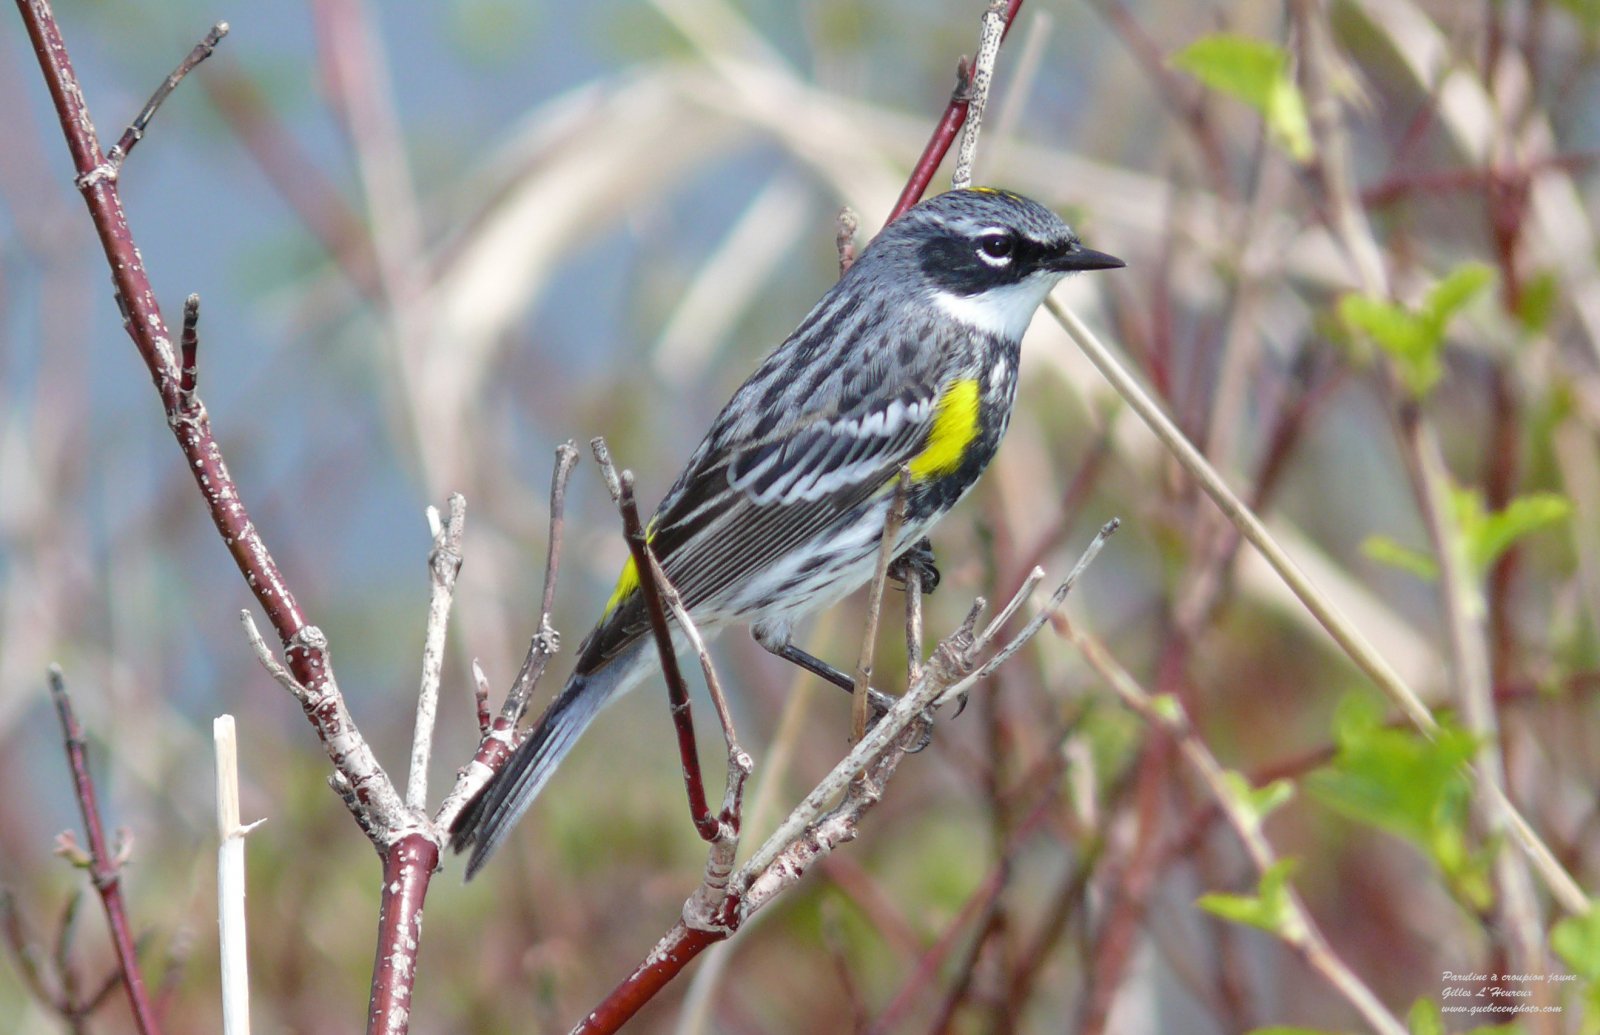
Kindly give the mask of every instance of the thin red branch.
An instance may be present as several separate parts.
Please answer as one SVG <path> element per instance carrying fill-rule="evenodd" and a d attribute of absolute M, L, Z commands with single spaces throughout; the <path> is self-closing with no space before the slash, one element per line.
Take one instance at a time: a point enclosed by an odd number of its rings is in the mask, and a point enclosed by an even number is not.
<path fill-rule="evenodd" d="M 966 120 L 970 102 L 970 68 L 967 60 L 962 57 L 957 66 L 957 84 L 944 111 L 886 222 L 891 223 L 921 200 L 941 163 L 958 136 Z M 1007 35 L 1024 0 L 1010 0 L 1004 13 L 1005 33 Z"/>
<path fill-rule="evenodd" d="M 703 951 L 726 937 L 726 933 L 691 929 L 680 919 L 641 964 L 572 1029 L 572 1035 L 607 1035 L 618 1030 L 675 978 Z"/>
<path fill-rule="evenodd" d="M 89 771 L 83 730 L 74 712 L 60 669 L 52 666 L 49 672 L 50 691 L 62 729 L 67 757 L 88 843 L 88 870 L 93 884 L 101 900 L 136 1026 L 141 1035 L 156 1035 L 161 1029 L 138 959 L 134 940 L 120 888 L 121 860 L 110 851 L 100 814 L 94 782 Z"/>
<path fill-rule="evenodd" d="M 689 694 L 676 657 L 665 607 L 648 551 L 648 538 L 638 513 L 632 472 L 621 471 L 619 506 L 622 514 L 625 534 L 638 575 L 640 591 L 644 601 L 657 647 L 669 697 L 671 715 L 674 723 L 692 822 L 702 839 L 710 842 L 719 834 L 721 826 L 708 804 L 696 745 Z"/>
<path fill-rule="evenodd" d="M 119 196 L 117 165 L 101 153 L 93 124 L 48 0 L 18 0 L 19 10 L 40 63 L 75 168 L 75 182 L 83 196 L 110 268 L 127 330 L 152 377 L 167 419 L 219 533 L 282 643 L 288 670 L 279 681 L 293 689 L 335 767 L 335 785 L 384 858 L 383 912 L 369 1016 L 371 1031 L 402 1032 L 407 1029 L 421 905 L 438 858 L 438 845 L 423 819 L 408 810 L 357 729 L 333 678 L 325 636 L 308 623 L 251 520 L 215 440 L 205 408 L 193 391 L 195 339 L 182 342 L 186 366 L 180 367 L 168 328 L 140 257 Z M 112 921 L 125 974 L 134 974 L 132 942 Z M 141 1031 L 156 1031 L 148 1001 L 144 999 Z M 114 875 L 96 870 L 96 884 L 115 890 Z"/>
<path fill-rule="evenodd" d="M 167 325 L 136 246 L 120 198 L 116 171 L 106 160 L 48 0 L 17 0 L 18 8 L 34 48 L 73 161 L 76 184 L 86 202 L 126 316 L 126 327 L 152 378 L 166 416 L 215 523 L 234 560 L 286 648 L 291 671 L 309 689 L 315 692 L 327 681 L 327 668 L 322 650 L 293 643 L 308 623 L 252 522 L 212 434 L 209 418 L 196 398 L 186 407 Z"/>

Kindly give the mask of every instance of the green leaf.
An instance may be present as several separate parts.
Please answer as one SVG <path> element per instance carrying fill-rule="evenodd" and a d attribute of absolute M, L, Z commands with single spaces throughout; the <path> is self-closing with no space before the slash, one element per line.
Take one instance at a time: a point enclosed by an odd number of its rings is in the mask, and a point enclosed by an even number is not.
<path fill-rule="evenodd" d="M 1551 927 L 1550 938 L 1551 947 L 1577 978 L 1584 982 L 1583 997 L 1590 1014 L 1600 1013 L 1600 901 L 1592 900 L 1588 915 L 1566 917 Z"/>
<path fill-rule="evenodd" d="M 1222 775 L 1223 782 L 1230 796 L 1257 828 L 1269 814 L 1290 800 L 1295 792 L 1292 782 L 1286 779 L 1276 780 L 1256 789 L 1243 774 L 1233 770 L 1226 770 Z"/>
<path fill-rule="evenodd" d="M 1492 267 L 1482 263 L 1467 263 L 1450 272 L 1431 289 L 1422 306 L 1422 313 L 1434 322 L 1441 334 L 1448 320 L 1495 281 L 1495 273 Z"/>
<path fill-rule="evenodd" d="M 1468 827 L 1471 783 L 1462 766 L 1475 755 L 1476 743 L 1470 733 L 1446 722 L 1432 740 L 1411 729 L 1385 727 L 1380 706 L 1368 698 L 1353 695 L 1342 701 L 1336 713 L 1334 734 L 1337 751 L 1330 764 L 1308 775 L 1304 785 L 1319 801 L 1343 815 L 1393 833 L 1413 843 L 1433 861 L 1453 894 L 1474 908 L 1485 908 L 1493 898 L 1489 878 L 1490 848 L 1474 850 Z"/>
<path fill-rule="evenodd" d="M 1584 30 L 1591 34 L 1600 32 L 1600 0 L 1556 0 L 1560 6 L 1570 12 Z"/>
<path fill-rule="evenodd" d="M 1371 535 L 1363 541 L 1360 548 L 1363 554 L 1376 562 L 1411 573 L 1425 580 L 1432 581 L 1438 577 L 1438 564 L 1433 558 L 1422 552 L 1403 545 L 1389 537 L 1381 535 Z"/>
<path fill-rule="evenodd" d="M 1600 901 L 1594 901 L 1587 915 L 1566 917 L 1552 927 L 1550 935 L 1551 947 L 1575 975 L 1587 981 L 1600 981 Z"/>
<path fill-rule="evenodd" d="M 1407 1029 L 1410 1035 L 1445 1035 L 1445 1028 L 1439 1006 L 1430 1000 L 1423 998 L 1417 1000 L 1407 1015 Z"/>
<path fill-rule="evenodd" d="M 1486 512 L 1481 492 L 1474 488 L 1452 489 L 1452 503 L 1458 530 L 1465 539 L 1468 558 L 1478 572 L 1486 571 L 1517 539 L 1548 526 L 1565 520 L 1571 514 L 1571 504 L 1563 495 L 1547 492 L 1534 493 L 1513 498 L 1503 510 L 1493 513 Z"/>
<path fill-rule="evenodd" d="M 1257 927 L 1275 934 L 1289 941 L 1298 941 L 1305 933 L 1295 909 L 1289 901 L 1287 878 L 1298 863 L 1292 859 L 1280 859 L 1262 873 L 1256 895 L 1240 895 L 1224 893 L 1207 893 L 1196 900 L 1199 907 L 1228 920 Z"/>
<path fill-rule="evenodd" d="M 1547 328 L 1559 297 L 1559 283 L 1554 273 L 1547 270 L 1532 277 L 1525 283 L 1518 303 L 1516 316 L 1524 331 L 1531 335 L 1544 332 Z"/>
<path fill-rule="evenodd" d="M 1285 49 L 1267 41 L 1240 35 L 1220 33 L 1201 37 L 1172 57 L 1171 65 L 1193 75 L 1208 87 L 1228 94 L 1254 107 L 1263 117 L 1273 142 L 1297 161 L 1306 162 L 1313 156 L 1314 150 L 1304 99 L 1289 72 L 1289 56 Z"/>
<path fill-rule="evenodd" d="M 1414 397 L 1424 397 L 1443 375 L 1442 352 L 1449 320 L 1494 281 L 1494 271 L 1484 264 L 1470 263 L 1453 270 L 1435 285 L 1416 309 L 1383 299 L 1353 294 L 1343 296 L 1338 302 L 1337 311 L 1342 322 L 1351 329 L 1366 334 L 1392 358 L 1402 382 Z"/>

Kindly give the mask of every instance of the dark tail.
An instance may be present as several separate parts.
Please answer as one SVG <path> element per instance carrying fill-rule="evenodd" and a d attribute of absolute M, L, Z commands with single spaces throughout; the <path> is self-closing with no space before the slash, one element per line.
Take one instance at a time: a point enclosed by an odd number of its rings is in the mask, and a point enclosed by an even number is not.
<path fill-rule="evenodd" d="M 623 666 L 613 665 L 587 676 L 574 674 L 503 768 L 463 812 L 452 827 L 452 845 L 458 853 L 471 845 L 472 852 L 466 868 L 466 879 L 471 879 L 498 847 L 531 804 L 577 740 L 612 695 Z"/>

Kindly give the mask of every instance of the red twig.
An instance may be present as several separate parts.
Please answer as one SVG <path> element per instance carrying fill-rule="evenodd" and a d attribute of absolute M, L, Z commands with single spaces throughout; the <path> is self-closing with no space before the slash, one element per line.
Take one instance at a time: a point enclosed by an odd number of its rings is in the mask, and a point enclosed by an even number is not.
<path fill-rule="evenodd" d="M 138 252 L 119 197 L 117 164 L 101 153 L 95 129 L 48 0 L 18 0 L 18 8 L 40 63 L 76 172 L 75 182 L 85 200 L 105 254 L 127 330 L 152 377 L 166 417 L 219 533 L 282 643 L 288 667 L 279 680 L 293 690 L 335 767 L 335 786 L 385 860 L 384 909 L 369 1016 L 371 1031 L 398 1032 L 406 1030 L 421 903 L 439 853 L 424 819 L 407 809 L 359 732 L 334 682 L 324 634 L 309 624 L 251 520 L 213 434 L 206 410 L 192 389 L 194 341 L 183 343 L 187 370 L 174 355 L 173 341 Z M 132 943 L 123 932 L 119 946 L 126 972 L 132 965 Z M 195 64 L 202 45 L 179 70 Z M 141 1030 L 154 1031 L 155 1027 L 141 1019 Z M 262 659 L 276 664 L 268 651 Z"/>
<path fill-rule="evenodd" d="M 116 169 L 106 161 L 58 26 L 47 0 L 17 0 L 18 8 L 34 48 L 73 161 L 77 186 L 86 202 L 111 271 L 114 287 L 127 315 L 126 327 L 152 378 L 169 423 L 224 542 L 286 648 L 290 669 L 301 683 L 314 693 L 326 685 L 327 669 L 322 649 L 293 642 L 307 626 L 306 619 L 251 520 L 212 434 L 209 418 L 196 399 L 185 404 L 168 328 L 136 246 L 120 200 Z"/>
<path fill-rule="evenodd" d="M 890 223 L 901 216 L 921 199 L 941 163 L 959 134 L 966 119 L 970 102 L 969 86 L 970 68 L 966 59 L 962 57 L 957 66 L 957 84 L 943 113 L 886 222 Z M 1007 35 L 1024 0 L 1009 0 L 1004 16 Z"/>
<path fill-rule="evenodd" d="M 423 905 L 432 873 L 438 868 L 440 849 L 434 838 L 415 832 L 392 844 L 384 855 L 378 939 L 369 1004 L 368 1033 L 403 1033 L 408 1029 L 412 993 L 420 944 Z"/>
<path fill-rule="evenodd" d="M 88 872 L 102 903 L 137 1029 L 143 1035 L 159 1033 L 161 1028 L 138 962 L 136 949 L 120 887 L 121 860 L 110 851 L 101 819 L 94 782 L 89 771 L 83 730 L 76 717 L 59 668 L 51 665 L 48 677 L 51 695 L 61 724 L 67 757 L 88 843 Z"/>
<path fill-rule="evenodd" d="M 727 933 L 692 929 L 680 919 L 632 974 L 625 979 L 591 1012 L 572 1029 L 572 1035 L 600 1035 L 617 1031 L 681 972 L 687 964 L 707 948 L 726 937 Z"/>
<path fill-rule="evenodd" d="M 640 589 L 650 621 L 668 691 L 671 713 L 675 727 L 691 818 L 697 831 L 704 840 L 711 841 L 720 833 L 720 824 L 708 806 L 696 744 L 689 696 L 677 659 L 668 624 L 668 618 L 648 551 L 648 539 L 638 513 L 632 472 L 624 470 L 619 475 L 620 494 L 618 502 L 622 514 L 625 534 L 638 575 Z"/>

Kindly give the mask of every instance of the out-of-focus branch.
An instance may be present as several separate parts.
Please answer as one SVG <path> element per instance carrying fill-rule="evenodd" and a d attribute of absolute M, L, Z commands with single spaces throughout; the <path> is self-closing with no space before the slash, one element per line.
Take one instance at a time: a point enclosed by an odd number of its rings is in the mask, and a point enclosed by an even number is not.
<path fill-rule="evenodd" d="M 1170 697 L 1157 701 L 1138 684 L 1096 638 L 1063 621 L 1066 637 L 1127 705 L 1148 722 L 1172 736 L 1239 838 L 1258 874 L 1265 874 L 1279 862 L 1276 854 L 1262 832 L 1260 817 L 1245 808 L 1236 789 L 1230 787 L 1226 772 L 1196 731 L 1180 702 Z M 1278 937 L 1360 1012 L 1371 1028 L 1383 1035 L 1406 1035 L 1407 1025 L 1389 1011 L 1376 996 L 1331 948 L 1295 889 L 1285 885 L 1282 900 L 1286 913 L 1277 931 Z"/>
<path fill-rule="evenodd" d="M 1471 771 L 1478 793 L 1473 804 L 1491 837 L 1510 831 L 1523 853 L 1495 853 L 1496 910 L 1511 939 L 1513 968 L 1521 972 L 1542 972 L 1544 935 L 1530 870 L 1534 867 L 1566 910 L 1579 915 L 1588 914 L 1590 901 L 1505 794 L 1505 776 L 1492 695 L 1484 605 L 1481 590 L 1472 578 L 1461 533 L 1450 515 L 1448 470 L 1438 438 L 1421 413 L 1409 401 L 1402 404 L 1400 441 L 1440 567 L 1440 589 L 1452 651 L 1454 686 L 1468 729 L 1481 740 Z M 1388 298 L 1392 291 L 1378 240 L 1354 189 L 1345 124 L 1331 84 L 1336 56 L 1326 9 L 1314 0 L 1297 0 L 1292 8 L 1299 30 L 1309 118 L 1318 143 L 1318 167 L 1335 234 L 1349 256 L 1362 290 L 1370 296 Z"/>
<path fill-rule="evenodd" d="M 86 857 L 75 859 L 86 868 L 104 909 L 126 992 L 137 1030 L 143 1035 L 157 1035 L 161 1030 L 137 956 L 135 942 L 120 888 L 120 872 L 127 855 L 124 847 L 113 853 L 108 844 L 99 809 L 94 782 L 88 768 L 84 732 L 74 712 L 61 669 L 53 664 L 48 673 L 50 691 L 61 726 L 76 799 L 83 819 L 88 848 Z M 64 834 L 63 853 L 75 850 L 70 838 Z"/>
<path fill-rule="evenodd" d="M 1088 358 L 1257 551 L 1344 652 L 1418 729 L 1431 735 L 1439 726 L 1430 709 L 1334 602 L 1316 586 L 1250 510 L 1092 330 L 1052 296 L 1044 304 Z M 1543 881 L 1566 911 L 1583 916 L 1591 906 L 1583 891 L 1499 787 L 1480 783 L 1488 796 L 1505 814 L 1509 833 L 1533 863 Z"/>

